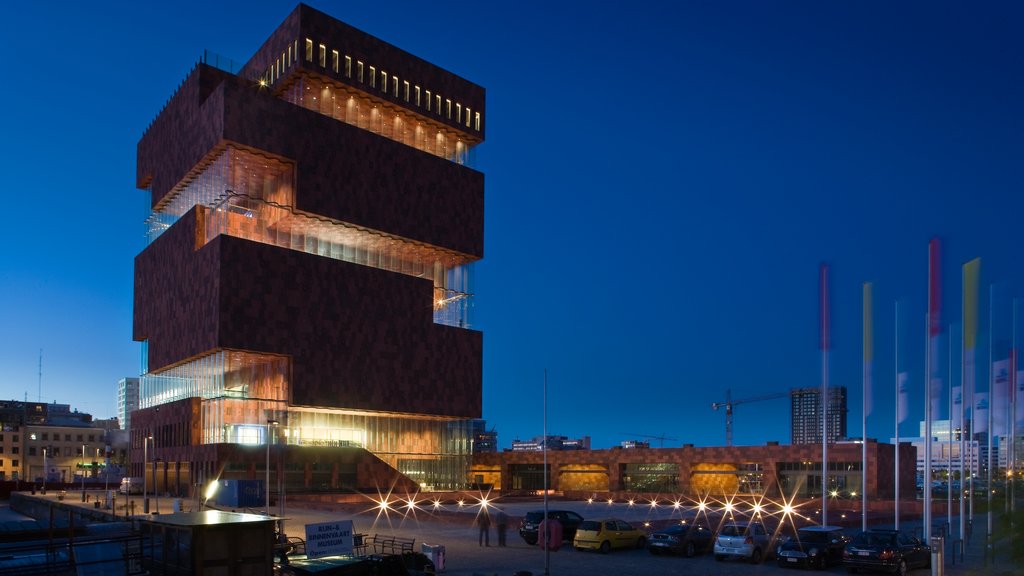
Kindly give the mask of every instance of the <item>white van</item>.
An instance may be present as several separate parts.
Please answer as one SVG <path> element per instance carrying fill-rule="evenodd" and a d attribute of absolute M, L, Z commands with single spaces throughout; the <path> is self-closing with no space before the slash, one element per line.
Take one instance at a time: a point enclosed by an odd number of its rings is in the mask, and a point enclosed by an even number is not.
<path fill-rule="evenodd" d="M 142 494 L 144 486 L 143 478 L 139 477 L 124 477 L 122 480 L 119 490 L 120 493 L 125 494 Z"/>

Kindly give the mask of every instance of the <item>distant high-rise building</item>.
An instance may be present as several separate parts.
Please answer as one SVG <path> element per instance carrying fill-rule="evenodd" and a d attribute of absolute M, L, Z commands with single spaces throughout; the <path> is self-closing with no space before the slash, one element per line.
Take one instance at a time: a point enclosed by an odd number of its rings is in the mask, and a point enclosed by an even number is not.
<path fill-rule="evenodd" d="M 548 436 L 539 436 L 527 441 L 513 440 L 512 447 L 512 451 L 543 451 L 545 446 L 550 450 L 590 450 L 590 436 L 585 436 L 579 439 L 571 439 L 565 436 L 560 436 L 550 435 Z"/>
<path fill-rule="evenodd" d="M 130 416 L 132 411 L 139 409 L 139 378 L 125 377 L 118 382 L 117 415 L 122 430 L 126 430 L 130 429 Z"/>
<path fill-rule="evenodd" d="M 472 421 L 473 454 L 486 453 L 492 453 L 497 452 L 497 432 L 493 429 L 487 431 L 486 420 L 480 419 L 476 419 Z"/>
<path fill-rule="evenodd" d="M 791 389 L 791 445 L 803 444 L 820 443 L 822 439 L 821 396 L 820 387 Z M 827 437 L 831 443 L 847 437 L 847 387 L 830 387 L 827 411 Z"/>

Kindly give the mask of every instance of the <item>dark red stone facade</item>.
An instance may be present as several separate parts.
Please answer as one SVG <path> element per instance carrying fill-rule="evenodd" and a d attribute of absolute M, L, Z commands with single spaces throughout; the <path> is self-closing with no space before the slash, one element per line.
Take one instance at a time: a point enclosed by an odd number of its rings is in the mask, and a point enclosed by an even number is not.
<path fill-rule="evenodd" d="M 620 465 L 634 463 L 668 463 L 678 465 L 679 475 L 678 493 L 693 495 L 691 480 L 697 464 L 724 464 L 728 465 L 759 464 L 764 475 L 765 494 L 774 497 L 780 496 L 779 464 L 785 462 L 821 462 L 821 447 L 816 445 L 767 445 L 759 446 L 658 448 L 548 451 L 547 458 L 550 471 L 551 490 L 566 492 L 571 496 L 586 498 L 594 494 L 618 493 L 625 491 Z M 511 490 L 510 466 L 524 464 L 543 465 L 544 455 L 540 452 L 505 452 L 474 455 L 472 474 L 481 476 L 484 482 L 506 492 Z M 870 498 L 894 498 L 895 451 L 893 445 L 869 441 L 867 453 L 867 489 Z M 590 491 L 564 490 L 562 474 L 581 466 L 589 466 L 607 475 L 607 482 L 603 489 Z M 916 451 L 910 443 L 901 445 L 901 486 L 915 486 Z M 861 444 L 834 444 L 829 447 L 829 462 L 861 462 Z M 910 490 L 904 497 L 914 498 Z"/>
<path fill-rule="evenodd" d="M 149 367 L 151 372 L 217 348 L 287 355 L 292 363 L 290 404 L 475 418 L 481 414 L 482 332 L 435 324 L 432 320 L 432 285 L 431 281 L 222 235 L 196 251 L 196 212 L 194 208 L 136 258 L 135 339 L 149 341 Z"/>
<path fill-rule="evenodd" d="M 230 142 L 290 160 L 296 164 L 296 209 L 436 246 L 478 258 L 483 256 L 484 174 L 278 99 L 267 92 L 201 63 L 192 73 L 138 145 L 137 186 L 151 188 L 154 207 L 213 151 Z"/>

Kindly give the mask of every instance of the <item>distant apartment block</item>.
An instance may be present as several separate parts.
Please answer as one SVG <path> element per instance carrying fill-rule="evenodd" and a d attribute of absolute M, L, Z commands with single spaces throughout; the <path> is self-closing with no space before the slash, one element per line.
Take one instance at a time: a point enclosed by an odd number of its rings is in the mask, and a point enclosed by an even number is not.
<path fill-rule="evenodd" d="M 820 387 L 791 389 L 791 445 L 822 443 L 822 405 Z M 836 442 L 847 437 L 847 387 L 830 387 L 826 414 L 828 442 Z"/>
<path fill-rule="evenodd" d="M 122 379 L 118 382 L 117 415 L 121 429 L 126 430 L 130 429 L 131 425 L 131 412 L 139 409 L 139 378 L 127 377 Z"/>
<path fill-rule="evenodd" d="M 589 436 L 585 436 L 579 439 L 571 439 L 565 436 L 560 436 L 550 435 L 546 437 L 539 436 L 529 440 L 523 441 L 516 439 L 512 441 L 512 451 L 543 451 L 546 445 L 547 450 L 590 450 L 591 440 Z"/>

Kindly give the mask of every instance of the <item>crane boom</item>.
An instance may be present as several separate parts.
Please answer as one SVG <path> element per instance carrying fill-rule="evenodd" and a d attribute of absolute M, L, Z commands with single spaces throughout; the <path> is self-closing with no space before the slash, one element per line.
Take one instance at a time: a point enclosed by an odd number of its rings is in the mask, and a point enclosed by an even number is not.
<path fill-rule="evenodd" d="M 717 410 L 724 407 L 726 411 L 726 446 L 732 446 L 732 436 L 733 406 L 739 404 L 769 400 L 790 396 L 792 392 L 782 392 L 741 399 L 737 400 L 732 400 L 731 395 L 731 389 L 726 389 L 726 401 L 712 403 L 712 409 Z"/>

